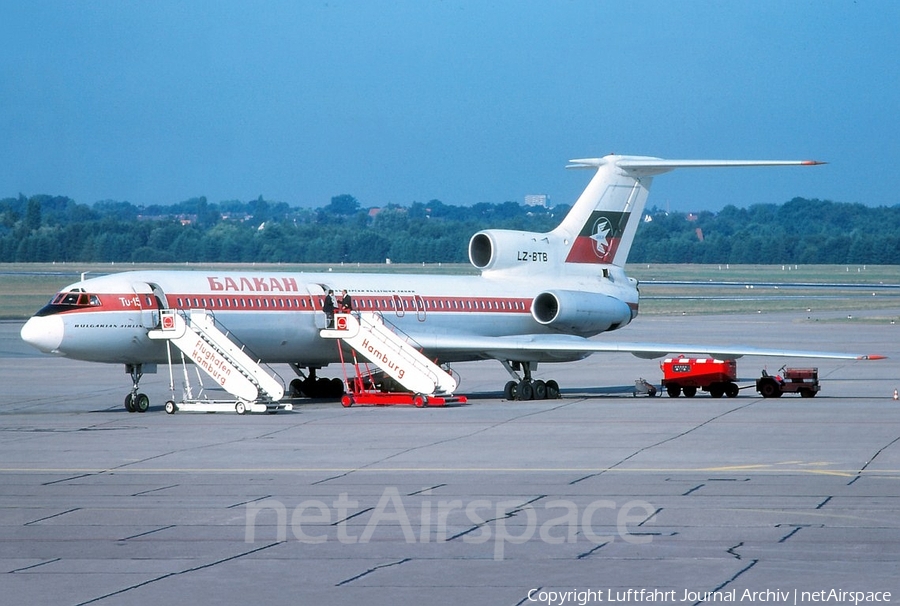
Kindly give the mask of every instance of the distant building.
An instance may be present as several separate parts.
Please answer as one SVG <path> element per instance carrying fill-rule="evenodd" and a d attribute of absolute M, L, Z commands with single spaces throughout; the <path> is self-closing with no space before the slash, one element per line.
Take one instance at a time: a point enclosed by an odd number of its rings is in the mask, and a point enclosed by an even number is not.
<path fill-rule="evenodd" d="M 524 198 L 524 202 L 526 206 L 540 206 L 545 208 L 548 207 L 549 199 L 548 195 L 540 194 L 534 194 L 532 195 L 526 195 Z"/>

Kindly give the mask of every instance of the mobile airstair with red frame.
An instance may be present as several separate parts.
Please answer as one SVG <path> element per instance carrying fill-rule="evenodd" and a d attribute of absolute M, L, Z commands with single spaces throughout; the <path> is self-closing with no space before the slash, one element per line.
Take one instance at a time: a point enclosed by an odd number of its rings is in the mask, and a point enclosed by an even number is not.
<path fill-rule="evenodd" d="M 336 339 L 352 348 L 352 362 L 345 361 L 343 348 L 338 344 L 347 385 L 350 391 L 342 397 L 342 406 L 349 407 L 355 405 L 412 405 L 418 407 L 438 407 L 464 404 L 468 401 L 465 396 L 452 395 L 457 386 L 456 378 L 423 355 L 416 344 L 396 328 L 386 323 L 379 312 L 355 312 L 347 314 L 335 314 L 334 327 L 319 331 L 322 337 Z M 376 373 L 370 369 L 369 364 L 376 366 L 381 372 L 403 387 L 404 391 L 385 390 L 377 388 Z M 346 371 L 348 364 L 352 364 L 355 373 L 354 377 L 348 377 Z M 367 360 L 360 363 L 357 353 Z"/>

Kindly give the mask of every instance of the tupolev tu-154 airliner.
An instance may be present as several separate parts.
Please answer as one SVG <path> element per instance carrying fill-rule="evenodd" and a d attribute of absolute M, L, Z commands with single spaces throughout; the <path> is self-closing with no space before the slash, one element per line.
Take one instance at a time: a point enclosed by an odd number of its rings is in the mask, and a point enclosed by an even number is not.
<path fill-rule="evenodd" d="M 546 234 L 489 228 L 471 236 L 467 256 L 480 275 L 460 276 L 342 273 L 293 273 L 272 271 L 172 270 L 129 271 L 85 279 L 65 287 L 22 327 L 21 338 L 43 352 L 91 362 L 125 365 L 134 386 L 126 397 L 126 409 L 145 411 L 150 401 L 137 391 L 140 377 L 170 359 L 164 339 L 155 338 L 165 313 L 205 310 L 259 361 L 289 364 L 299 376 L 290 383 L 292 395 L 333 396 L 343 393 L 343 382 L 316 377 L 316 370 L 342 361 L 336 339 L 323 337 L 326 324 L 323 302 L 328 289 L 348 289 L 357 311 L 378 314 L 414 341 L 425 357 L 440 364 L 491 359 L 501 362 L 512 378 L 505 386 L 505 397 L 515 400 L 560 396 L 557 382 L 533 377 L 538 364 L 578 360 L 599 352 L 629 352 L 641 358 L 656 358 L 667 354 L 706 355 L 730 359 L 746 355 L 871 359 L 881 356 L 728 346 L 623 342 L 595 336 L 625 328 L 639 313 L 639 283 L 625 274 L 624 266 L 643 212 L 653 177 L 676 169 L 710 167 L 809 166 L 823 163 L 813 161 L 670 160 L 639 156 L 609 155 L 601 158 L 573 159 L 569 167 L 594 170 L 593 178 L 559 225 Z"/>

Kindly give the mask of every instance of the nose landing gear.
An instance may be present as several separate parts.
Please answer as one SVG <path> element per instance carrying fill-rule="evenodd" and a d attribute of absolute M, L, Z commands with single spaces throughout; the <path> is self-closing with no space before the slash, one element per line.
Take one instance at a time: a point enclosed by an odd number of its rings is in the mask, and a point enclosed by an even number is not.
<path fill-rule="evenodd" d="M 140 380 L 143 374 L 143 364 L 138 364 L 134 365 L 130 364 L 126 364 L 126 373 L 130 374 L 133 382 L 132 391 L 126 395 L 124 403 L 125 409 L 129 412 L 137 412 L 142 413 L 146 412 L 149 408 L 150 403 L 149 398 L 146 394 L 138 393 Z"/>

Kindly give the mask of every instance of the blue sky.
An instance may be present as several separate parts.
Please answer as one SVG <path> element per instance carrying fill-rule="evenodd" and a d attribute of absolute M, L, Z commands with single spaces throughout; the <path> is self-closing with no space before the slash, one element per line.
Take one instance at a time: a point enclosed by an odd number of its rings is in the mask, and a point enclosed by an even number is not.
<path fill-rule="evenodd" d="M 878 205 L 898 204 L 896 177 L 900 156 L 897 112 L 900 107 L 900 2 L 888 1 L 545 1 L 464 1 L 168 2 L 87 1 L 27 2 L 0 0 L 0 128 L 0 197 L 41 193 L 67 195 L 84 204 L 105 199 L 164 205 L 204 194 L 211 202 L 258 197 L 311 207 L 326 205 L 332 196 L 351 193 L 364 207 L 438 199 L 449 205 L 522 200 L 526 194 L 547 193 L 553 203 L 572 203 L 590 176 L 563 168 L 570 158 L 601 156 L 611 152 L 672 158 L 817 159 L 831 162 L 826 167 L 682 170 L 655 179 L 649 204 L 684 211 L 784 202 L 796 196 Z"/>

